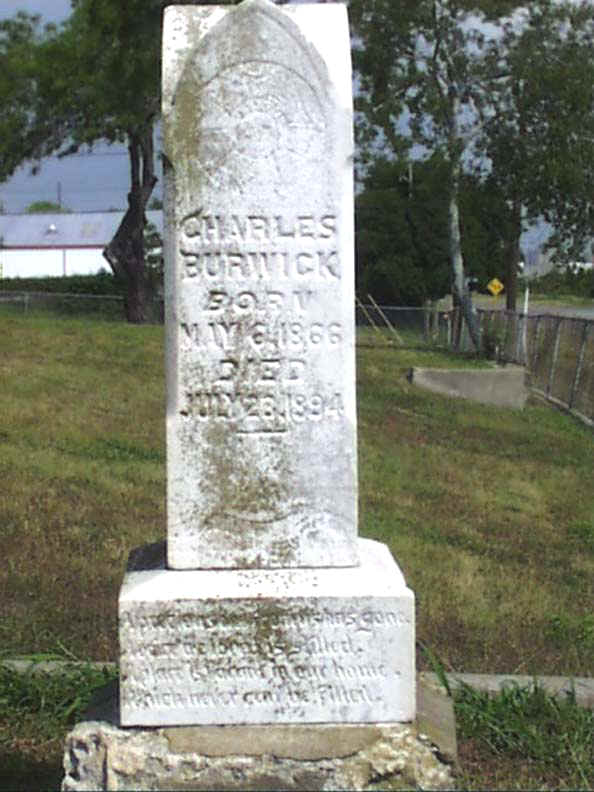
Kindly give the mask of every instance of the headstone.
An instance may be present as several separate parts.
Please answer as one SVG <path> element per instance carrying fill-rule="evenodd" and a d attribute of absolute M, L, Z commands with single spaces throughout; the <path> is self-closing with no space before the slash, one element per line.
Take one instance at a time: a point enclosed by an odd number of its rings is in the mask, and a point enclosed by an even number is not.
<path fill-rule="evenodd" d="M 121 722 L 125 725 L 231 724 L 246 723 L 380 723 L 411 721 L 414 717 L 414 600 L 386 547 L 370 540 L 360 542 L 361 564 L 353 569 L 246 571 L 227 570 L 169 571 L 156 550 L 154 561 L 133 557 L 120 596 L 120 668 Z"/>
<path fill-rule="evenodd" d="M 337 4 L 276 6 L 269 0 L 246 0 L 237 7 L 169 7 L 164 15 L 163 114 L 166 166 L 166 306 L 168 393 L 167 416 L 168 517 L 166 557 L 159 547 L 133 554 L 120 596 L 121 722 L 124 726 L 259 724 L 368 724 L 412 721 L 415 713 L 414 640 L 414 598 L 386 546 L 357 537 L 351 73 L 346 9 Z"/>
<path fill-rule="evenodd" d="M 351 566 L 357 563 L 356 424 L 353 316 L 354 305 L 352 143 L 349 43 L 344 8 L 317 9 L 278 9 L 266 0 L 248 0 L 232 11 L 219 7 L 170 7 L 165 14 L 163 69 L 163 117 L 166 163 L 168 383 L 168 562 L 171 568 L 266 568 Z M 326 22 L 333 25 L 333 36 L 328 41 Z"/>

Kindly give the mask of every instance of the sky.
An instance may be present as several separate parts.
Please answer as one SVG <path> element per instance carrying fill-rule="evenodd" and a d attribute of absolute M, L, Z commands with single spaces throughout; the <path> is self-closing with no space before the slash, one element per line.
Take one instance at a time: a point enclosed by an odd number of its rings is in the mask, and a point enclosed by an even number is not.
<path fill-rule="evenodd" d="M 55 156 L 42 161 L 40 171 L 35 175 L 31 175 L 31 164 L 25 164 L 17 170 L 11 179 L 0 185 L 0 205 L 6 213 L 21 213 L 31 202 L 42 200 L 56 202 L 73 211 L 101 211 L 126 208 L 129 185 L 129 165 L 127 149 L 122 145 L 97 144 L 90 153 L 84 152 L 60 159 Z M 0 18 L 11 17 L 20 10 L 41 15 L 43 22 L 59 23 L 69 16 L 71 9 L 70 0 L 0 0 Z M 528 247 L 540 243 L 544 231 L 540 227 L 525 234 L 523 240 Z M 153 193 L 154 197 L 161 198 L 161 181 L 158 181 Z M 304 0 L 292 0 L 299 3 Z"/>
<path fill-rule="evenodd" d="M 20 213 L 33 201 L 44 200 L 59 202 L 63 206 L 74 211 L 100 211 L 114 208 L 123 210 L 126 206 L 129 183 L 128 156 L 126 147 L 121 146 L 97 145 L 91 154 L 81 153 L 61 159 L 54 157 L 43 160 L 39 175 L 31 175 L 31 164 L 26 164 L 17 170 L 10 180 L 0 185 L 0 201 L 6 213 Z M 61 22 L 69 16 L 71 9 L 70 0 L 0 0 L 0 18 L 11 17 L 20 10 L 41 15 L 43 22 Z M 160 198 L 160 184 L 153 194 Z"/>
<path fill-rule="evenodd" d="M 31 163 L 24 165 L 16 171 L 11 179 L 0 185 L 0 204 L 6 213 L 21 213 L 32 202 L 42 200 L 55 202 L 73 211 L 101 211 L 126 208 L 129 185 L 129 165 L 127 149 L 122 145 L 101 145 L 94 146 L 92 153 L 83 153 L 63 158 L 52 157 L 43 160 L 40 172 L 36 175 L 31 175 Z M 0 0 L 0 18 L 11 17 L 20 10 L 41 15 L 42 23 L 51 22 L 58 23 L 66 19 L 72 10 L 70 0 Z M 161 179 L 153 190 L 153 197 L 162 198 Z M 157 175 L 160 180 L 159 160 L 156 160 Z"/>

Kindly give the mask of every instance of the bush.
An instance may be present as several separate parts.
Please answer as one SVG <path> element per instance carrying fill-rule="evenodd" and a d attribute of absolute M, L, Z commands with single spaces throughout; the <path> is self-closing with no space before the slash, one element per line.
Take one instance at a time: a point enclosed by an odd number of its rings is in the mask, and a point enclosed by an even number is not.
<path fill-rule="evenodd" d="M 125 291 L 125 285 L 118 281 L 112 273 L 103 270 L 95 275 L 77 275 L 54 277 L 9 278 L 0 280 L 0 291 L 21 292 L 31 292 L 100 295 L 123 295 Z"/>
<path fill-rule="evenodd" d="M 535 294 L 554 295 L 558 296 L 567 295 L 582 297 L 594 297 L 594 270 L 580 270 L 574 271 L 569 268 L 564 270 L 555 269 L 543 276 L 529 280 L 530 290 Z M 522 288 L 525 283 L 521 283 Z"/>

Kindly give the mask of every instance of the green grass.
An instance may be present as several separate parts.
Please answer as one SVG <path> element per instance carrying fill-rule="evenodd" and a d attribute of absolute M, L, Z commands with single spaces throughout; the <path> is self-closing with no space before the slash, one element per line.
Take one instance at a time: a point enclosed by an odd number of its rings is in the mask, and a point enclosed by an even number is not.
<path fill-rule="evenodd" d="M 358 351 L 360 533 L 388 543 L 417 599 L 418 639 L 442 660 L 446 671 L 594 676 L 594 489 L 592 485 L 592 430 L 546 405 L 532 404 L 520 412 L 459 401 L 421 390 L 406 380 L 410 366 L 486 365 L 428 349 L 362 345 Z M 129 549 L 165 535 L 164 496 L 165 486 L 163 328 L 79 320 L 4 316 L 0 318 L 0 379 L 3 397 L 0 415 L 0 529 L 4 562 L 0 568 L 0 656 L 67 652 L 89 660 L 107 661 L 117 659 L 117 597 Z M 20 720 L 5 715 L 1 727 L 9 746 L 0 760 L 3 774 L 10 762 L 33 767 L 38 758 L 40 778 L 48 778 L 47 755 L 58 769 L 65 722 L 54 719 L 54 737 L 48 741 L 14 725 Z M 487 749 L 478 741 L 466 761 L 492 766 Z M 525 787 L 540 784 L 539 775 L 522 777 Z M 42 789 L 36 783 L 31 775 L 24 787 Z M 493 786 L 491 768 L 483 784 Z M 419 655 L 419 669 L 427 668 L 425 657 Z"/>
<path fill-rule="evenodd" d="M 493 697 L 464 685 L 455 695 L 455 712 L 464 770 L 459 779 L 460 786 L 465 789 L 504 788 L 509 789 L 541 788 L 552 789 L 591 789 L 594 783 L 594 711 L 581 708 L 576 704 L 575 695 L 553 697 L 536 684 L 529 688 L 512 685 Z"/>
<path fill-rule="evenodd" d="M 594 560 L 591 537 L 594 532 L 594 490 L 592 486 L 592 430 L 546 406 L 534 404 L 521 411 L 505 410 L 442 397 L 409 384 L 405 376 L 412 353 L 391 349 L 364 349 L 358 355 L 361 533 L 388 542 L 418 598 L 418 635 L 441 657 L 447 669 L 470 672 L 592 675 L 594 652 L 591 606 L 593 600 Z M 414 353 L 420 366 L 438 353 Z"/>
<path fill-rule="evenodd" d="M 584 308 L 591 307 L 594 303 L 594 298 L 570 293 L 535 291 L 532 284 L 529 299 L 530 310 L 534 312 L 537 307 L 548 308 Z M 487 309 L 505 307 L 505 292 L 498 297 L 494 297 L 486 294 L 473 294 L 473 304 L 477 307 Z M 517 294 L 517 310 L 522 312 L 524 301 L 524 286 L 519 286 Z"/>
<path fill-rule="evenodd" d="M 159 538 L 164 534 L 164 400 L 162 328 L 70 320 L 3 318 L 0 322 L 0 379 L 2 383 L 2 414 L 0 422 L 0 525 L 5 561 L 0 570 L 0 655 L 55 651 L 58 640 L 78 656 L 102 660 L 113 660 L 116 650 L 115 613 L 118 589 L 130 547 Z"/>
<path fill-rule="evenodd" d="M 46 661 L 48 656 L 29 657 L 31 664 L 25 673 L 0 665 L 0 790 L 27 790 L 58 789 L 62 779 L 61 762 L 64 736 L 70 725 L 80 718 L 88 705 L 94 692 L 114 678 L 115 673 L 105 668 L 99 669 L 87 664 L 65 664 L 58 671 L 41 671 L 36 661 Z"/>

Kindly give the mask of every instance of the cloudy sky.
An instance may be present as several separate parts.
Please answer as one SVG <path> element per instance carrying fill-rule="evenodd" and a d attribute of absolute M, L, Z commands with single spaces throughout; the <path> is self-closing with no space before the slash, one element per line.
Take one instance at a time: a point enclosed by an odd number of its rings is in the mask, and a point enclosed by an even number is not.
<path fill-rule="evenodd" d="M 34 176 L 30 175 L 30 165 L 22 166 L 7 183 L 0 184 L 0 201 L 6 212 L 22 212 L 32 201 L 45 200 L 57 202 L 59 196 L 63 206 L 75 211 L 95 211 L 113 208 L 125 208 L 128 185 L 128 165 L 127 150 L 120 146 L 108 146 L 100 145 L 89 155 L 80 154 L 62 159 L 50 158 L 43 161 L 40 173 Z M 0 18 L 11 17 L 20 10 L 40 14 L 44 22 L 59 22 L 67 18 L 71 9 L 70 0 L 0 0 Z"/>

